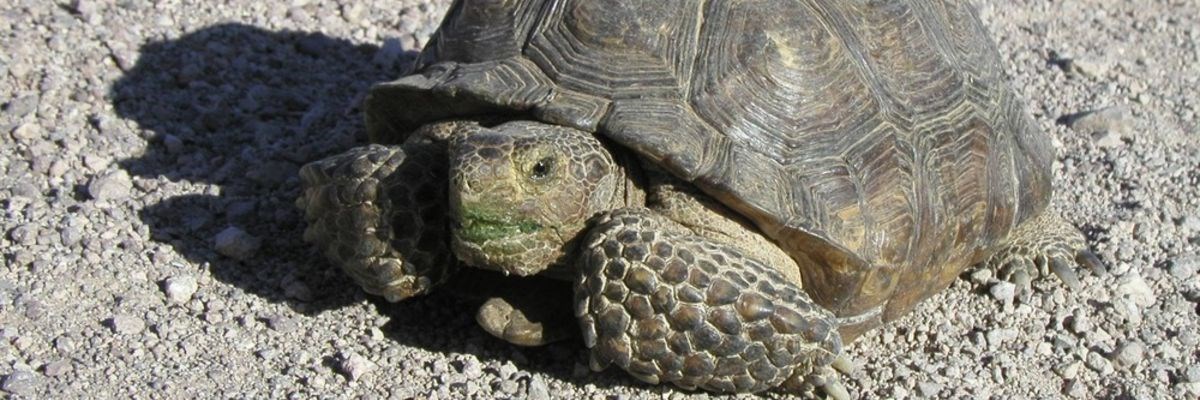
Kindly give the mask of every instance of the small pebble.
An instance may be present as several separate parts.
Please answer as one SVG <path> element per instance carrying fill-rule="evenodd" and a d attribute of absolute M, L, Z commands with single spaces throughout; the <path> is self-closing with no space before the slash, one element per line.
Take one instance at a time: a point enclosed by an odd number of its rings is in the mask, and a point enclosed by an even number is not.
<path fill-rule="evenodd" d="M 1085 360 L 1085 364 L 1091 369 L 1099 373 L 1100 375 L 1105 376 L 1109 375 L 1114 372 L 1114 369 L 1111 362 L 1101 354 L 1093 351 L 1089 351 Z"/>
<path fill-rule="evenodd" d="M 308 302 L 313 300 L 313 295 L 310 289 L 304 282 L 297 280 L 293 280 L 284 285 L 284 293 L 287 297 L 304 302 Z"/>
<path fill-rule="evenodd" d="M 183 152 L 184 148 L 184 142 L 177 136 L 170 134 L 168 134 L 163 137 L 163 144 L 166 148 L 169 154 L 179 154 Z"/>
<path fill-rule="evenodd" d="M 68 360 L 57 360 L 46 364 L 44 367 L 43 372 L 46 376 L 53 377 L 60 376 L 70 372 L 73 370 L 72 363 Z"/>
<path fill-rule="evenodd" d="M 115 315 L 109 321 L 114 332 L 120 334 L 136 334 L 141 332 L 145 327 L 145 322 L 140 318 L 129 315 Z"/>
<path fill-rule="evenodd" d="M 1193 365 L 1188 367 L 1184 372 L 1181 377 L 1184 382 L 1193 383 L 1200 383 L 1200 365 Z"/>
<path fill-rule="evenodd" d="M 1016 285 L 1007 281 L 1000 281 L 991 286 L 989 291 L 993 298 L 1007 305 L 1011 303 L 1015 295 Z"/>
<path fill-rule="evenodd" d="M 1143 345 L 1139 342 L 1129 342 L 1120 347 L 1113 355 L 1112 361 L 1118 366 L 1130 369 L 1142 361 L 1144 357 L 1145 349 Z"/>
<path fill-rule="evenodd" d="M 918 393 L 925 398 L 935 398 L 941 391 L 943 386 L 935 382 L 925 381 L 921 381 L 917 386 Z"/>
<path fill-rule="evenodd" d="M 1138 306 L 1145 308 L 1151 306 L 1157 301 L 1157 297 L 1146 281 L 1139 275 L 1134 273 L 1125 276 L 1118 281 L 1116 290 L 1116 294 L 1127 297 L 1131 300 Z"/>
<path fill-rule="evenodd" d="M 1193 255 L 1176 258 L 1170 262 L 1169 272 L 1171 276 L 1179 280 L 1186 280 L 1192 278 L 1200 267 L 1200 256 Z"/>
<path fill-rule="evenodd" d="M 236 227 L 228 227 L 216 235 L 214 239 L 214 244 L 217 252 L 221 254 L 235 259 L 242 260 L 248 259 L 254 255 L 261 245 L 261 239 L 255 237 Z"/>
<path fill-rule="evenodd" d="M 10 393 L 22 396 L 32 396 L 37 390 L 38 383 L 39 379 L 36 373 L 24 370 L 15 370 L 5 378 L 1 389 Z"/>
<path fill-rule="evenodd" d="M 339 364 L 340 371 L 348 377 L 352 382 L 358 380 L 363 376 L 377 368 L 377 365 L 366 358 L 356 353 L 342 353 L 342 360 Z"/>
<path fill-rule="evenodd" d="M 1096 141 L 1098 146 L 1105 147 L 1114 147 L 1123 144 L 1122 137 L 1128 135 L 1133 125 L 1133 117 L 1129 108 L 1125 106 L 1113 106 L 1077 114 L 1068 117 L 1068 123 L 1072 129 L 1082 133 L 1091 135 Z"/>
<path fill-rule="evenodd" d="M 177 303 L 185 303 L 192 299 L 192 295 L 196 294 L 198 286 L 195 278 L 189 275 L 181 275 L 168 278 L 163 284 L 163 290 L 167 295 L 167 300 Z"/>
<path fill-rule="evenodd" d="M 94 177 L 87 186 L 88 193 L 93 199 L 102 201 L 117 200 L 123 199 L 129 197 L 132 187 L 132 181 L 128 174 L 122 169 L 112 172 Z"/>
<path fill-rule="evenodd" d="M 42 137 L 44 133 L 44 131 L 41 126 L 32 122 L 28 122 L 17 127 L 11 132 L 11 136 L 17 141 L 22 142 L 28 142 L 33 141 Z"/>
<path fill-rule="evenodd" d="M 538 377 L 534 377 L 528 382 L 527 397 L 530 400 L 549 400 L 550 398 L 549 389 L 544 380 Z"/>
<path fill-rule="evenodd" d="M 266 318 L 267 326 L 278 332 L 285 333 L 293 331 L 299 327 L 299 323 L 295 319 L 280 315 L 277 315 Z"/>

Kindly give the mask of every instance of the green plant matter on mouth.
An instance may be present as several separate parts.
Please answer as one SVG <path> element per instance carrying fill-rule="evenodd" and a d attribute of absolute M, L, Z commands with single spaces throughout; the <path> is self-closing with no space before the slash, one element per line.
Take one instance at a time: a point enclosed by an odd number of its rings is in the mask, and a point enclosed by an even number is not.
<path fill-rule="evenodd" d="M 465 209 L 462 218 L 463 225 L 461 231 L 461 237 L 469 242 L 482 243 L 507 238 L 519 234 L 526 234 L 536 232 L 542 229 L 541 225 L 528 221 L 515 221 L 512 217 L 477 209 Z"/>

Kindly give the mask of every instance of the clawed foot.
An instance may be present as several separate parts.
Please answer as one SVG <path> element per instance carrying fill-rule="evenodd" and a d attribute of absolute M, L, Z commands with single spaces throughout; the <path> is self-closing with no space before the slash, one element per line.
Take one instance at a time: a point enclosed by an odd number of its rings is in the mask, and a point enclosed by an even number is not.
<path fill-rule="evenodd" d="M 1008 244 L 985 261 L 985 266 L 995 271 L 1000 280 L 1009 282 L 1015 285 L 1015 298 L 1022 303 L 1028 302 L 1032 294 L 1032 280 L 1054 274 L 1071 290 L 1080 290 L 1082 286 L 1076 270 L 1080 266 L 1085 267 L 1097 275 L 1105 274 L 1107 269 L 1101 260 L 1092 252 L 1088 250 L 1081 234 L 1054 211 L 1048 211 L 1036 219 L 1025 223 L 1012 234 Z"/>

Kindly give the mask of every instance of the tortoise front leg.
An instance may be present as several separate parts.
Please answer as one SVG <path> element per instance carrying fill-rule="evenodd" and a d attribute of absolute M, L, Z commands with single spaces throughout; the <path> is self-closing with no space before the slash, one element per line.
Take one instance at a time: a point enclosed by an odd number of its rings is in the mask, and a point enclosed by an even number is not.
<path fill-rule="evenodd" d="M 449 221 L 446 212 L 447 182 L 447 156 L 445 143 L 414 135 L 401 146 L 369 145 L 305 165 L 301 170 L 304 189 L 296 204 L 303 209 L 308 226 L 304 235 L 305 240 L 319 247 L 327 258 L 342 269 L 368 293 L 382 296 L 393 302 L 425 293 L 446 280 L 457 265 L 449 248 Z"/>
<path fill-rule="evenodd" d="M 781 386 L 792 377 L 786 388 L 801 387 L 795 383 L 825 372 L 842 350 L 834 315 L 816 305 L 796 283 L 788 281 L 778 271 L 729 247 L 696 235 L 679 225 L 646 209 L 621 209 L 601 217 L 585 241 L 581 253 L 581 272 L 575 287 L 576 311 L 595 370 L 615 364 L 641 380 L 652 383 L 669 382 L 686 389 L 699 388 L 720 392 L 757 392 Z M 831 395 L 841 387 L 832 379 L 815 379 L 830 385 Z"/>

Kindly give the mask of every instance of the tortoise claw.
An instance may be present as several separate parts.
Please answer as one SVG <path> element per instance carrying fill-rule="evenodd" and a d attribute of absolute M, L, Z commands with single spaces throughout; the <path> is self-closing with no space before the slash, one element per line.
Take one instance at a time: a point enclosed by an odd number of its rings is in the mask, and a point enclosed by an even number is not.
<path fill-rule="evenodd" d="M 1074 269 L 1067 261 L 1060 257 L 1052 257 L 1049 261 L 1049 266 L 1052 272 L 1062 280 L 1064 284 L 1071 289 L 1076 291 L 1080 290 L 1082 286 Z"/>
<path fill-rule="evenodd" d="M 1087 249 L 1081 249 L 1076 254 L 1075 261 L 1080 265 L 1086 266 L 1088 268 L 1097 275 L 1102 275 L 1107 274 L 1107 268 L 1103 261 L 1091 251 Z"/>

